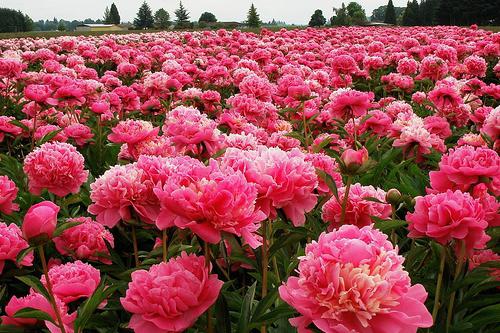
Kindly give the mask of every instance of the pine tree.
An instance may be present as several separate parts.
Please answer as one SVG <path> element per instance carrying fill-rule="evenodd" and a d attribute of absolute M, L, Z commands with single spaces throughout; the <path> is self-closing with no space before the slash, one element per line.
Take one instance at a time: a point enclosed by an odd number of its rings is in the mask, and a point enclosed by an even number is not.
<path fill-rule="evenodd" d="M 384 23 L 396 25 L 397 21 L 396 20 L 396 14 L 394 5 L 392 0 L 389 0 L 386 10 L 385 14 Z"/>
<path fill-rule="evenodd" d="M 406 9 L 403 15 L 402 21 L 402 25 L 407 26 L 412 26 L 419 25 L 420 23 L 420 8 L 418 3 L 417 0 L 413 0 L 412 2 L 408 1 Z"/>
<path fill-rule="evenodd" d="M 261 23 L 261 21 L 256 9 L 253 3 L 252 4 L 248 13 L 247 18 L 247 22 L 246 22 L 249 27 L 257 28 L 260 27 Z"/>
<path fill-rule="evenodd" d="M 324 26 L 326 23 L 326 19 L 323 15 L 323 14 L 322 10 L 318 9 L 317 9 L 311 17 L 309 24 L 310 27 L 317 27 Z"/>
<path fill-rule="evenodd" d="M 154 23 L 154 20 L 151 9 L 147 3 L 145 0 L 139 9 L 137 16 L 134 20 L 134 24 L 136 28 L 141 29 L 145 29 L 152 28 Z"/>
<path fill-rule="evenodd" d="M 181 1 L 179 4 L 179 8 L 175 11 L 176 19 L 176 28 L 188 28 L 190 25 L 189 17 L 190 18 L 189 14 L 183 5 Z"/>
<path fill-rule="evenodd" d="M 155 12 L 154 18 L 155 26 L 155 27 L 159 29 L 165 29 L 169 28 L 171 24 L 170 19 L 170 15 L 165 9 L 161 8 Z"/>
<path fill-rule="evenodd" d="M 111 23 L 110 10 L 108 6 L 106 6 L 103 18 L 104 23 L 109 24 Z"/>
<path fill-rule="evenodd" d="M 109 11 L 109 15 L 110 23 L 115 24 L 120 24 L 121 20 L 120 21 L 120 16 L 117 8 L 114 2 L 112 4 Z"/>

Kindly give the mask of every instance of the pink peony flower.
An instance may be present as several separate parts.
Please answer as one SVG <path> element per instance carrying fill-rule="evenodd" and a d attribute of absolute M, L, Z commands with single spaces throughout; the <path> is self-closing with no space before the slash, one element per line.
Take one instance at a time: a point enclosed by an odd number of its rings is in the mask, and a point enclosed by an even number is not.
<path fill-rule="evenodd" d="M 79 146 L 83 146 L 89 141 L 93 138 L 94 135 L 92 134 L 91 130 L 88 126 L 81 124 L 72 124 L 64 128 L 64 134 L 69 138 L 73 139 L 75 143 Z"/>
<path fill-rule="evenodd" d="M 22 233 L 18 226 L 14 224 L 7 225 L 0 221 L 0 274 L 2 273 L 5 263 L 5 261 L 9 260 L 17 264 L 17 256 L 22 250 L 27 248 L 29 245 L 22 237 Z M 34 255 L 33 257 L 33 253 L 28 253 L 19 264 L 19 266 L 32 266 Z"/>
<path fill-rule="evenodd" d="M 500 158 L 496 152 L 490 149 L 481 147 L 477 148 L 470 146 L 463 146 L 458 148 L 449 150 L 442 158 L 439 164 L 439 171 L 430 171 L 430 181 L 432 189 L 440 192 L 444 192 L 448 189 L 454 190 L 469 191 L 476 185 L 482 183 L 486 184 L 491 192 L 496 196 L 500 195 Z"/>
<path fill-rule="evenodd" d="M 29 327 L 37 324 L 38 320 L 33 318 L 15 318 L 14 315 L 20 310 L 26 308 L 32 308 L 47 313 L 56 323 L 57 321 L 56 314 L 53 308 L 47 299 L 43 295 L 39 294 L 32 290 L 26 297 L 19 297 L 13 296 L 9 301 L 5 307 L 5 315 L 1 316 L 2 321 L 2 325 L 10 325 L 24 327 Z M 74 320 L 76 319 L 77 313 L 68 314 L 68 308 L 63 302 L 56 298 L 56 303 L 66 331 L 68 333 L 74 333 L 73 324 Z M 53 323 L 45 320 L 45 324 L 51 333 L 60 333 L 61 331 L 59 327 Z"/>
<path fill-rule="evenodd" d="M 82 184 L 87 180 L 88 175 L 88 171 L 84 170 L 84 157 L 70 144 L 58 142 L 51 142 L 43 144 L 25 157 L 23 169 L 28 178 L 30 192 L 36 195 L 40 195 L 43 189 L 47 189 L 50 192 L 60 197 L 64 197 L 70 193 L 78 193 Z"/>
<path fill-rule="evenodd" d="M 121 298 L 121 303 L 126 311 L 133 314 L 128 326 L 137 333 L 173 333 L 182 332 L 194 324 L 198 317 L 202 315 L 209 307 L 213 305 L 218 297 L 223 282 L 218 279 L 216 274 L 209 274 L 210 269 L 206 267 L 204 257 L 198 257 L 193 254 L 188 255 L 184 251 L 179 257 L 171 259 L 167 262 L 154 265 L 148 270 L 139 270 L 132 273 L 132 280 L 129 284 L 125 297 Z"/>
<path fill-rule="evenodd" d="M 44 201 L 30 207 L 24 217 L 22 227 L 23 238 L 29 241 L 35 237 L 44 236 L 51 238 L 56 228 L 57 222 L 57 216 L 61 207 L 49 201 Z"/>
<path fill-rule="evenodd" d="M 389 218 L 392 212 L 391 205 L 367 200 L 367 198 L 374 198 L 385 203 L 386 192 L 381 189 L 375 188 L 372 186 L 363 186 L 359 184 L 353 184 L 350 189 L 346 209 L 345 224 L 352 224 L 361 227 L 373 224 L 372 217 L 373 216 L 383 219 Z M 331 230 L 340 226 L 340 219 L 343 199 L 345 194 L 345 187 L 338 189 L 339 199 L 333 197 L 323 205 L 322 212 L 322 216 L 323 220 L 330 223 L 329 229 Z"/>
<path fill-rule="evenodd" d="M 281 209 L 296 227 L 305 224 L 305 213 L 309 212 L 316 206 L 317 198 L 314 191 L 318 184 L 317 176 L 312 163 L 306 161 L 306 156 L 296 148 L 286 153 L 278 148 L 261 147 L 256 151 L 244 151 L 232 148 L 228 148 L 221 161 L 222 169 L 229 168 L 242 171 L 248 181 L 257 184 L 258 194 L 257 205 L 271 220 L 277 217 L 276 209 Z"/>
<path fill-rule="evenodd" d="M 368 162 L 369 157 L 368 152 L 364 146 L 361 150 L 345 149 L 340 158 L 340 159 L 344 165 L 346 170 L 351 172 L 355 172 Z"/>
<path fill-rule="evenodd" d="M 257 189 L 255 184 L 249 183 L 241 172 L 228 169 L 221 171 L 215 161 L 211 162 L 210 166 L 205 167 L 200 162 L 193 160 L 186 163 L 195 168 L 187 166 L 185 171 L 179 170 L 173 172 L 163 186 L 158 186 L 153 190 L 160 202 L 161 211 L 156 221 L 157 227 L 161 230 L 174 226 L 182 228 L 188 228 L 207 242 L 214 244 L 220 242 L 223 231 L 243 237 L 246 242 L 255 249 L 260 243 L 254 234 L 259 227 L 259 223 L 266 218 L 264 213 L 254 207 L 257 197 Z"/>
<path fill-rule="evenodd" d="M 125 143 L 131 145 L 137 144 L 139 142 L 149 138 L 157 135 L 159 131 L 159 128 L 155 128 L 151 123 L 146 121 L 129 119 L 124 121 L 119 122 L 113 129 L 112 127 L 112 133 L 108 135 L 109 142 L 118 143 Z"/>
<path fill-rule="evenodd" d="M 500 262 L 500 255 L 499 255 L 491 250 L 487 249 L 488 250 L 476 250 L 470 258 L 469 263 L 469 270 L 473 270 L 482 264 L 489 262 L 493 262 L 497 263 Z M 500 281 L 500 268 L 488 268 L 490 275 L 498 281 Z"/>
<path fill-rule="evenodd" d="M 364 116 L 372 105 L 371 103 L 374 97 L 373 93 L 367 93 L 349 89 L 339 89 L 330 95 L 330 102 L 327 107 L 330 111 L 333 118 L 338 119 L 348 119 L 354 117 L 359 117 Z"/>
<path fill-rule="evenodd" d="M 381 232 L 369 226 L 360 229 L 356 226 L 346 225 L 330 233 L 323 233 L 318 240 L 306 246 L 305 255 L 299 259 L 298 277 L 290 277 L 279 289 L 280 297 L 299 312 L 301 316 L 290 320 L 291 324 L 298 328 L 299 333 L 311 332 L 307 327 L 312 323 L 323 332 L 332 333 L 342 332 L 385 333 L 390 331 L 407 332 L 416 332 L 418 328 L 432 327 L 433 319 L 424 304 L 427 294 L 423 286 L 419 284 L 412 286 L 409 275 L 403 268 L 404 259 Z"/>
<path fill-rule="evenodd" d="M 473 249 L 483 249 L 490 237 L 486 235 L 485 230 L 488 226 L 481 203 L 473 198 L 470 194 L 459 191 L 454 191 L 448 190 L 446 193 L 430 194 L 423 197 L 416 197 L 415 213 L 408 213 L 406 217 L 410 229 L 409 237 L 416 238 L 426 236 L 435 240 L 439 243 L 443 245 L 447 244 L 453 240 L 458 241 L 464 241 L 467 253 L 471 253 Z"/>
<path fill-rule="evenodd" d="M 49 270 L 48 274 L 51 282 L 54 295 L 59 299 L 66 304 L 82 298 L 88 298 L 94 293 L 100 282 L 100 274 L 99 270 L 88 264 L 82 262 L 78 260 L 74 262 L 65 264 L 52 266 Z M 42 275 L 41 280 L 42 284 L 46 287 L 46 282 L 45 275 Z"/>
<path fill-rule="evenodd" d="M 0 213 L 8 215 L 12 214 L 13 211 L 19 211 L 19 205 L 13 202 L 15 201 L 18 193 L 18 189 L 13 181 L 6 176 L 0 176 Z"/>
<path fill-rule="evenodd" d="M 76 259 L 84 259 L 96 261 L 99 261 L 106 264 L 112 264 L 111 260 L 107 257 L 109 254 L 105 241 L 109 243 L 111 247 L 114 247 L 114 237 L 104 226 L 87 217 L 71 218 L 66 222 L 79 222 L 80 224 L 65 230 L 60 236 L 54 238 L 53 240 L 57 250 L 63 255 L 68 255 Z"/>

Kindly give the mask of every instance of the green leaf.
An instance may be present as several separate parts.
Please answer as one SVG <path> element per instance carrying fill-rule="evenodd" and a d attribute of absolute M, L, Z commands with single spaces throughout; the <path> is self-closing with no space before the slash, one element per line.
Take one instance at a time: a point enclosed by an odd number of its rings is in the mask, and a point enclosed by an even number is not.
<path fill-rule="evenodd" d="M 29 133 L 30 131 L 29 127 L 24 124 L 18 120 L 14 120 L 10 121 L 10 124 L 14 125 L 21 128 L 22 129 L 26 132 Z"/>
<path fill-rule="evenodd" d="M 50 322 L 54 323 L 54 321 L 52 317 L 47 313 L 40 310 L 28 307 L 20 310 L 15 313 L 13 317 L 16 318 L 33 318 L 42 321 L 50 321 Z"/>
<path fill-rule="evenodd" d="M 237 333 L 247 333 L 250 327 L 249 327 L 252 309 L 253 301 L 254 301 L 257 282 L 254 282 L 247 292 L 243 300 L 240 313 L 240 318 L 238 324 Z"/>
<path fill-rule="evenodd" d="M 324 171 L 319 169 L 316 169 L 316 172 L 319 177 L 326 183 L 328 187 L 332 192 L 336 199 L 339 200 L 338 191 L 337 185 L 336 185 L 335 181 L 332 176 L 328 174 Z"/>
<path fill-rule="evenodd" d="M 55 130 L 48 133 L 41 138 L 37 143 L 39 145 L 41 145 L 49 141 L 55 137 L 58 134 L 63 130 L 61 129 L 57 130 Z"/>
<path fill-rule="evenodd" d="M 82 303 L 78 309 L 78 315 L 76 319 L 74 324 L 75 332 L 81 332 L 85 327 L 94 312 L 100 304 L 115 292 L 118 286 L 116 285 L 106 286 L 106 280 L 104 277 L 101 282 L 92 295 L 92 296 L 83 303 Z"/>
<path fill-rule="evenodd" d="M 218 298 L 215 306 L 216 318 L 216 331 L 222 333 L 231 333 L 231 322 L 227 302 L 224 295 L 221 293 Z"/>
<path fill-rule="evenodd" d="M 472 323 L 474 327 L 478 328 L 487 325 L 495 323 L 500 323 L 500 304 L 494 304 L 481 309 L 470 316 L 466 318 L 466 321 Z"/>
<path fill-rule="evenodd" d="M 25 329 L 17 326 L 9 325 L 0 325 L 0 333 L 24 333 L 25 331 Z"/>
<path fill-rule="evenodd" d="M 301 233 L 291 233 L 283 236 L 274 241 L 274 242 L 269 251 L 269 258 L 273 257 L 276 252 L 282 248 L 283 248 L 291 244 L 295 244 L 306 237 Z"/>
<path fill-rule="evenodd" d="M 282 304 L 259 318 L 262 322 L 274 322 L 281 318 L 288 318 L 292 317 L 295 313 L 295 311 L 287 304 Z"/>
<path fill-rule="evenodd" d="M 73 227 L 80 225 L 83 222 L 68 222 L 59 225 L 54 232 L 53 237 L 57 237 L 61 235 L 64 231 Z"/>
<path fill-rule="evenodd" d="M 252 323 L 261 322 L 260 317 L 264 315 L 269 308 L 273 305 L 278 296 L 278 291 L 276 290 L 271 291 L 266 297 L 259 302 L 256 307 L 252 317 Z"/>
<path fill-rule="evenodd" d="M 16 258 L 16 262 L 19 263 L 30 253 L 35 249 L 33 247 L 29 247 L 24 249 L 19 252 Z"/>
<path fill-rule="evenodd" d="M 49 294 L 47 290 L 40 281 L 39 279 L 34 276 L 28 275 L 24 275 L 26 276 L 16 276 L 16 278 L 27 285 L 32 288 L 36 291 L 41 294 L 48 300 L 50 299 Z"/>
<path fill-rule="evenodd" d="M 407 225 L 407 222 L 403 220 L 383 220 L 379 218 L 372 216 L 372 219 L 375 220 L 375 227 L 381 231 L 385 233 L 388 233 L 394 230 L 398 229 Z"/>

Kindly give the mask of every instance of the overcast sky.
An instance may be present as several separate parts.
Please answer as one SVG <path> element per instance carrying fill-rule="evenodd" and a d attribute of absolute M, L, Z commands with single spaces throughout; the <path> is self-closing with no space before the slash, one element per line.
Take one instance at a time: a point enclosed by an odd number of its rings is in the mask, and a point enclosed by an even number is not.
<path fill-rule="evenodd" d="M 244 21 L 248 10 L 252 2 L 255 4 L 262 20 L 267 21 L 274 19 L 291 23 L 302 24 L 307 23 L 315 9 L 322 9 L 325 17 L 329 18 L 332 14 L 332 7 L 339 7 L 343 1 L 347 4 L 349 0 L 214 0 L 183 0 L 184 5 L 190 13 L 192 20 L 197 20 L 203 11 L 213 12 L 220 21 Z M 0 7 L 4 7 L 18 9 L 27 14 L 34 20 L 55 18 L 69 20 L 90 18 L 95 19 L 102 17 L 105 7 L 114 1 L 118 8 L 122 21 L 132 21 L 136 14 L 142 0 L 0 0 Z M 173 12 L 178 6 L 179 0 L 147 0 L 153 11 L 163 6 L 173 17 Z M 388 0 L 367 0 L 358 2 L 365 8 L 368 17 L 370 16 L 374 8 L 387 4 Z M 404 6 L 408 0 L 393 0 L 395 6 Z"/>

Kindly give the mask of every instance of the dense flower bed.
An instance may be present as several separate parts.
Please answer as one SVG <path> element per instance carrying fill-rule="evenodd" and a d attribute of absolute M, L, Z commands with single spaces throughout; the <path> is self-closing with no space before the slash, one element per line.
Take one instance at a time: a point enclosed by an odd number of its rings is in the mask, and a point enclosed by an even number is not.
<path fill-rule="evenodd" d="M 428 328 L 433 332 L 495 332 L 500 318 L 499 214 L 500 176 L 500 34 L 472 28 L 445 27 L 413 28 L 348 28 L 250 33 L 235 31 L 171 32 L 43 39 L 0 40 L 0 332 L 46 331 L 55 332 L 294 332 L 412 332 Z"/>

